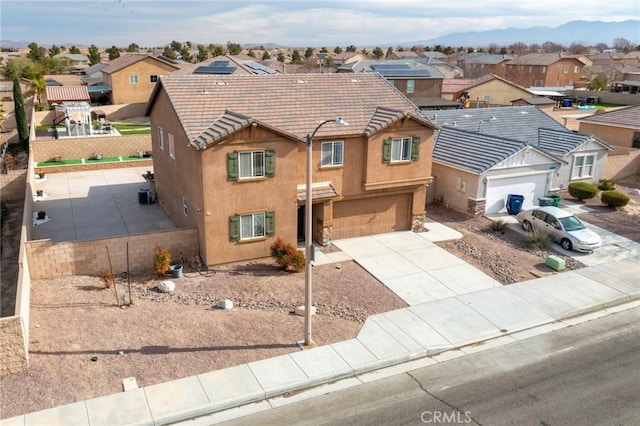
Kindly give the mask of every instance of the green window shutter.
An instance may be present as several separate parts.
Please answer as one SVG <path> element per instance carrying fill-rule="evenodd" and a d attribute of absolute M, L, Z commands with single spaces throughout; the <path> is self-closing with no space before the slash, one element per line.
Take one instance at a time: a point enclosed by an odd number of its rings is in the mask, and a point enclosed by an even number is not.
<path fill-rule="evenodd" d="M 270 237 L 275 236 L 275 212 L 273 211 L 267 211 L 269 212 L 265 212 L 265 228 L 266 236 Z"/>
<path fill-rule="evenodd" d="M 391 159 L 392 140 L 390 137 L 389 139 L 385 139 L 383 142 L 383 162 L 386 163 L 390 163 Z"/>
<path fill-rule="evenodd" d="M 236 215 L 234 216 L 230 216 L 229 219 L 229 237 L 230 241 L 239 241 L 240 239 L 240 216 Z"/>
<path fill-rule="evenodd" d="M 419 150 L 420 138 L 418 137 L 412 137 L 411 160 L 416 161 L 418 158 Z"/>
<path fill-rule="evenodd" d="M 266 150 L 265 153 L 265 173 L 266 177 L 271 177 L 275 176 L 275 150 Z"/>
<path fill-rule="evenodd" d="M 227 153 L 228 165 L 228 179 L 233 181 L 238 180 L 239 176 L 238 157 L 238 152 Z"/>

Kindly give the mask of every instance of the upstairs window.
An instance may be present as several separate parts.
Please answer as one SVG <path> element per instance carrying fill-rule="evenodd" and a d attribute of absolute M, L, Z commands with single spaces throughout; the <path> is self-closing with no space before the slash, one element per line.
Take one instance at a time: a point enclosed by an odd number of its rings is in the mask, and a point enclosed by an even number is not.
<path fill-rule="evenodd" d="M 163 150 L 164 149 L 163 142 L 163 131 L 162 127 L 158 126 L 158 145 L 159 149 Z"/>
<path fill-rule="evenodd" d="M 322 150 L 322 156 L 321 165 L 322 167 L 335 166 L 339 166 L 343 165 L 343 141 L 336 141 L 334 142 L 323 142 L 321 146 Z"/>
<path fill-rule="evenodd" d="M 417 137 L 405 137 L 403 138 L 392 138 L 384 141 L 383 156 L 383 163 L 389 163 L 413 161 L 418 160 L 419 141 L 421 140 Z"/>
<path fill-rule="evenodd" d="M 130 84 L 138 84 L 139 80 L 137 75 L 129 75 L 129 78 Z"/>
<path fill-rule="evenodd" d="M 580 72 L 580 68 L 579 66 L 575 66 L 574 69 L 574 73 L 578 73 Z"/>
<path fill-rule="evenodd" d="M 565 74 L 569 72 L 569 66 L 564 66 L 563 71 Z"/>
<path fill-rule="evenodd" d="M 172 134 L 170 132 L 168 135 L 169 152 L 169 156 L 173 159 L 175 159 L 175 152 L 174 139 Z"/>
<path fill-rule="evenodd" d="M 411 79 L 409 80 L 407 80 L 407 93 L 410 94 L 414 93 L 415 87 L 415 80 Z"/>
<path fill-rule="evenodd" d="M 540 73 L 545 74 L 546 72 L 546 66 L 540 66 Z"/>
<path fill-rule="evenodd" d="M 158 80 L 158 76 L 156 75 L 150 75 L 150 82 L 153 83 L 157 82 Z"/>
<path fill-rule="evenodd" d="M 273 177 L 275 174 L 275 150 L 265 150 L 263 151 L 234 152 L 228 154 L 228 176 L 229 180 L 237 180 L 258 178 L 265 177 Z"/>

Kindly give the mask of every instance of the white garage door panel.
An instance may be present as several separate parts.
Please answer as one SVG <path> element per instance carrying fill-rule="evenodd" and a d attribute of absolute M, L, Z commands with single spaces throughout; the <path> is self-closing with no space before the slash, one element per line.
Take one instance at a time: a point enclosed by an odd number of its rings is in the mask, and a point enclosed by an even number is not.
<path fill-rule="evenodd" d="M 529 209 L 538 204 L 538 198 L 542 197 L 546 194 L 547 180 L 548 173 L 539 174 L 516 177 L 511 177 L 496 179 L 489 179 L 487 183 L 486 202 L 485 214 L 496 213 L 506 210 L 506 199 L 509 194 L 524 195 L 523 210 Z"/>

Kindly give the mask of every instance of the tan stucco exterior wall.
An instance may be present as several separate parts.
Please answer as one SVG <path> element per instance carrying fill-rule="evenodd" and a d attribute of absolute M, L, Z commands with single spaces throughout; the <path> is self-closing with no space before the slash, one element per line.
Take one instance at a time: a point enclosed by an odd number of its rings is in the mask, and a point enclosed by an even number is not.
<path fill-rule="evenodd" d="M 468 90 L 472 106 L 475 106 L 474 102 L 478 99 L 482 102 L 485 100 L 485 96 L 490 96 L 489 104 L 494 105 L 511 105 L 511 101 L 516 99 L 532 97 L 531 93 L 499 80 L 495 79 L 472 88 Z"/>
<path fill-rule="evenodd" d="M 150 76 L 155 75 L 160 76 L 175 70 L 176 68 L 149 57 L 130 66 L 111 74 L 103 73 L 105 86 L 106 85 L 112 88 L 112 100 L 114 104 L 120 104 L 148 102 L 151 93 L 156 83 L 150 81 Z M 138 83 L 133 85 L 130 81 L 130 76 L 135 75 L 138 77 Z"/>
<path fill-rule="evenodd" d="M 580 121 L 579 124 L 579 132 L 585 134 L 590 134 L 598 137 L 609 144 L 626 148 L 632 148 L 633 137 L 635 132 L 640 132 L 640 127 L 636 129 L 614 126 L 610 126 L 603 124 L 599 124 Z"/>
<path fill-rule="evenodd" d="M 435 162 L 433 164 L 433 174 L 435 181 L 435 188 L 434 192 L 436 201 L 440 202 L 447 207 L 466 213 L 468 209 L 469 198 L 476 199 L 481 191 L 478 187 L 479 176 L 472 173 Z M 460 182 L 461 186 L 458 186 Z"/>

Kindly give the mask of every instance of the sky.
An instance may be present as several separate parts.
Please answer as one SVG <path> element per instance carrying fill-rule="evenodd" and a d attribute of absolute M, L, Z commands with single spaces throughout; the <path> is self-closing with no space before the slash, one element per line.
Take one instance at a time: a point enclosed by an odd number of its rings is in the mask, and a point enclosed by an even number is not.
<path fill-rule="evenodd" d="M 572 20 L 601 21 L 620 21 L 640 18 L 640 0 L 605 1 L 601 0 L 370 0 L 297 0 L 231 0 L 172 1 L 164 0 L 111 0 L 77 1 L 55 0 L 0 0 L 0 40 L 36 42 L 41 45 L 87 45 L 127 47 L 131 42 L 143 47 L 163 46 L 173 41 L 201 44 L 219 43 L 224 45 L 228 42 L 258 45 L 272 43 L 289 47 L 329 47 L 354 45 L 358 47 L 391 46 L 434 38 L 454 32 L 479 31 L 512 27 L 523 28 L 538 26 L 556 27 Z"/>

